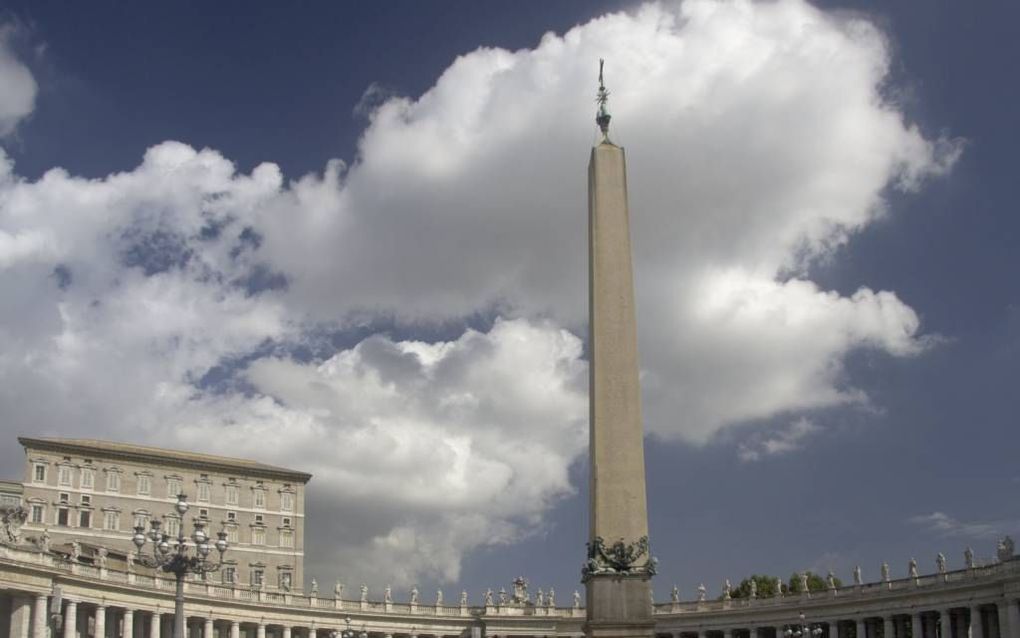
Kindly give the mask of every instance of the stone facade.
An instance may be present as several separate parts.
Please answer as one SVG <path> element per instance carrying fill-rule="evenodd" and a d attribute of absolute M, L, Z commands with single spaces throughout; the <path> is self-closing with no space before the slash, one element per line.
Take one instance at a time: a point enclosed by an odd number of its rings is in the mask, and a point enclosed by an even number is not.
<path fill-rule="evenodd" d="M 181 522 L 173 509 L 178 493 L 185 493 L 191 506 L 183 522 L 186 536 L 192 530 L 192 516 L 205 521 L 210 532 L 227 531 L 230 550 L 222 572 L 208 576 L 222 581 L 250 584 L 269 589 L 301 590 L 304 576 L 304 493 L 310 474 L 249 461 L 143 446 L 92 440 L 20 437 L 26 456 L 22 502 L 27 512 L 24 535 L 41 537 L 45 529 L 49 545 L 56 551 L 81 554 L 83 558 L 98 558 L 98 552 L 112 565 L 123 565 L 134 549 L 131 539 L 135 525 L 147 526 L 155 517 L 162 521 L 164 530 L 175 537 Z"/>

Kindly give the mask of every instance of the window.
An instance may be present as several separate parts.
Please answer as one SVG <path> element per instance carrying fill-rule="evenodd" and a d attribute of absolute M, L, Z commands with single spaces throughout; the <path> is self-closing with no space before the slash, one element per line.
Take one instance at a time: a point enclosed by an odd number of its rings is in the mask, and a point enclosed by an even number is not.
<path fill-rule="evenodd" d="M 289 530 L 281 530 L 279 533 L 279 547 L 293 548 L 294 542 L 293 532 Z"/>
<path fill-rule="evenodd" d="M 264 523 L 264 516 L 261 514 L 256 514 L 255 517 L 255 522 L 256 524 L 260 524 Z"/>
<path fill-rule="evenodd" d="M 206 508 L 200 508 L 199 511 L 199 518 L 204 519 L 208 519 L 209 515 L 209 510 Z"/>
<path fill-rule="evenodd" d="M 260 528 L 253 528 L 252 531 L 252 541 L 251 541 L 253 545 L 265 545 L 265 530 Z"/>
<path fill-rule="evenodd" d="M 81 510 L 79 513 L 79 527 L 84 528 L 91 528 L 91 511 L 87 510 Z"/>
<path fill-rule="evenodd" d="M 108 511 L 104 513 L 104 529 L 109 530 L 119 530 L 119 513 L 115 511 Z"/>
<path fill-rule="evenodd" d="M 222 582 L 225 584 L 234 584 L 236 580 L 236 569 L 233 567 L 224 567 L 221 572 L 222 576 Z"/>
<path fill-rule="evenodd" d="M 263 585 L 264 570 L 260 568 L 252 568 L 250 576 L 250 582 L 253 587 L 259 588 Z"/>
<path fill-rule="evenodd" d="M 67 493 L 60 493 L 59 496 L 59 502 L 62 503 L 69 503 L 69 494 Z"/>
<path fill-rule="evenodd" d="M 44 519 L 44 506 L 37 504 L 33 504 L 31 507 L 31 523 L 43 523 Z"/>
<path fill-rule="evenodd" d="M 58 484 L 62 486 L 71 486 L 71 468 L 65 465 L 61 465 L 58 469 Z"/>
<path fill-rule="evenodd" d="M 46 466 L 40 463 L 34 464 L 33 477 L 34 482 L 40 483 L 44 483 L 46 479 Z"/>
<path fill-rule="evenodd" d="M 89 495 L 81 495 L 80 500 L 80 504 L 83 506 L 91 506 L 91 496 Z"/>
<path fill-rule="evenodd" d="M 178 495 L 182 492 L 182 485 L 180 477 L 167 477 L 167 496 L 176 499 Z"/>
<path fill-rule="evenodd" d="M 69 525 L 69 511 L 67 507 L 62 507 L 57 510 L 57 516 L 56 525 L 66 527 Z"/>
<path fill-rule="evenodd" d="M 231 484 L 225 485 L 225 503 L 228 505 L 233 505 L 235 506 L 239 504 L 239 491 L 237 485 Z"/>
<path fill-rule="evenodd" d="M 237 526 L 230 526 L 225 528 L 227 535 L 227 539 L 229 543 L 234 544 L 239 543 L 239 532 Z"/>
<path fill-rule="evenodd" d="M 227 521 L 236 521 L 236 512 L 232 511 L 228 511 L 226 515 L 226 517 Z"/>
<path fill-rule="evenodd" d="M 111 470 L 107 472 L 107 483 L 106 490 L 112 492 L 120 492 L 120 472 L 115 470 Z"/>
<path fill-rule="evenodd" d="M 134 527 L 139 527 L 146 528 L 148 521 L 148 514 L 145 512 L 136 512 L 134 515 Z"/>
<path fill-rule="evenodd" d="M 21 503 L 21 497 L 15 494 L 14 495 L 8 494 L 0 494 L 0 507 L 18 507 Z"/>
<path fill-rule="evenodd" d="M 266 505 L 266 491 L 262 488 L 256 488 L 254 491 L 254 503 L 253 507 L 256 509 L 265 509 Z"/>
<path fill-rule="evenodd" d="M 199 482 L 197 485 L 197 489 L 198 495 L 197 500 L 200 502 L 206 502 L 206 503 L 210 501 L 210 484 L 207 482 Z"/>
<path fill-rule="evenodd" d="M 137 480 L 137 493 L 140 495 L 149 495 L 151 492 L 151 477 L 147 475 L 138 475 Z"/>
<path fill-rule="evenodd" d="M 180 530 L 180 519 L 171 517 L 164 517 L 164 532 L 172 537 L 178 537 Z"/>
<path fill-rule="evenodd" d="M 80 485 L 81 489 L 94 489 L 94 470 L 90 468 L 82 468 L 80 475 Z"/>
<path fill-rule="evenodd" d="M 291 522 L 291 518 L 289 517 L 283 517 L 282 520 L 282 526 L 285 527 L 290 527 L 292 523 Z"/>
<path fill-rule="evenodd" d="M 279 578 L 279 588 L 285 591 L 290 591 L 292 582 L 292 575 L 289 571 L 285 571 L 280 573 Z"/>
<path fill-rule="evenodd" d="M 293 511 L 294 507 L 294 494 L 290 492 L 283 492 L 281 495 L 281 510 L 289 512 Z"/>

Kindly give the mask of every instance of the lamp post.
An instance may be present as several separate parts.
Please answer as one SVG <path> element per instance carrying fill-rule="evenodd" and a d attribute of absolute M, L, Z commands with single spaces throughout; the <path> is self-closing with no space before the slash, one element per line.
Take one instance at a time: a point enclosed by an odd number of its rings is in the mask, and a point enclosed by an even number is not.
<path fill-rule="evenodd" d="M 218 538 L 213 545 L 218 551 L 219 559 L 217 563 L 208 562 L 207 558 L 211 550 L 210 539 L 205 530 L 205 522 L 194 519 L 194 530 L 191 537 L 197 554 L 188 556 L 188 539 L 184 534 L 184 516 L 189 509 L 186 494 L 179 494 L 175 509 L 180 518 L 177 539 L 172 539 L 169 534 L 161 533 L 161 523 L 157 520 L 150 521 L 150 530 L 147 535 L 143 526 L 136 526 L 132 540 L 139 551 L 138 559 L 143 565 L 174 574 L 176 579 L 175 608 L 173 638 L 185 638 L 184 595 L 184 578 L 187 573 L 203 574 L 219 570 L 222 566 L 224 554 L 228 547 L 225 530 L 217 533 Z M 152 541 L 152 557 L 145 556 L 141 553 L 148 539 Z"/>
<path fill-rule="evenodd" d="M 806 619 L 805 615 L 802 611 L 799 615 L 799 624 L 787 628 L 783 634 L 788 638 L 820 638 L 823 632 L 822 628 L 817 624 L 810 626 L 806 623 Z"/>
<path fill-rule="evenodd" d="M 331 638 L 355 638 L 356 634 L 351 628 L 351 624 L 352 620 L 348 614 L 344 619 L 346 627 L 345 629 L 339 632 L 334 631 L 330 632 Z"/>

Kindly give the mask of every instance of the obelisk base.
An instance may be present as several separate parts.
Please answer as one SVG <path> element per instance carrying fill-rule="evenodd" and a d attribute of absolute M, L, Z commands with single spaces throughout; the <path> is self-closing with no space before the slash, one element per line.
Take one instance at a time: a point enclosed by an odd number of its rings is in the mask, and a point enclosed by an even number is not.
<path fill-rule="evenodd" d="M 654 634 L 654 621 L 652 617 L 651 591 L 648 574 L 621 575 L 617 574 L 600 574 L 590 576 L 586 583 L 587 602 L 586 600 L 587 618 L 584 628 L 586 638 L 651 638 Z"/>

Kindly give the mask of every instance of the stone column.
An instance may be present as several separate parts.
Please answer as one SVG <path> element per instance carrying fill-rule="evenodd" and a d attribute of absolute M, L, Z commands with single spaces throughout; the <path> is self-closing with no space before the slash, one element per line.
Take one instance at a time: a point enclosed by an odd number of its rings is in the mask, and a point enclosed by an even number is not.
<path fill-rule="evenodd" d="M 895 632 L 894 619 L 892 615 L 883 617 L 883 638 L 895 638 Z"/>
<path fill-rule="evenodd" d="M 28 597 L 16 596 L 11 596 L 11 603 L 10 626 L 10 638 L 29 638 L 31 623 L 32 602 Z"/>
<path fill-rule="evenodd" d="M 857 618 L 856 621 L 856 638 L 867 638 L 866 623 L 863 618 Z"/>
<path fill-rule="evenodd" d="M 759 634 L 757 626 L 752 626 L 749 630 L 749 638 L 758 638 Z M 679 634 L 677 634 L 677 638 L 680 638 Z"/>
<path fill-rule="evenodd" d="M 953 638 L 954 633 L 953 630 L 951 613 L 949 609 L 941 609 L 939 612 L 939 619 L 940 635 L 936 638 Z"/>
<path fill-rule="evenodd" d="M 832 620 L 827 621 L 828 633 L 828 638 L 839 638 L 839 625 L 838 621 Z"/>
<path fill-rule="evenodd" d="M 913 638 L 924 638 L 922 616 L 920 612 L 911 613 L 911 629 Z"/>
<path fill-rule="evenodd" d="M 1000 603 L 996 603 L 999 634 L 999 638 L 1010 638 L 1013 634 L 1015 630 L 1010 625 L 1010 620 L 1008 616 L 1008 607 L 1009 601 L 1007 600 Z"/>
<path fill-rule="evenodd" d="M 149 638 L 160 638 L 162 617 L 160 611 L 153 611 L 150 615 Z"/>
<path fill-rule="evenodd" d="M 203 638 L 214 638 L 214 623 L 213 618 L 209 617 L 204 620 Z"/>
<path fill-rule="evenodd" d="M 132 609 L 124 609 L 122 616 L 122 632 L 121 634 L 122 638 L 133 638 L 134 628 L 134 614 Z"/>
<path fill-rule="evenodd" d="M 240 627 L 239 622 L 235 621 L 231 621 L 230 626 L 230 638 L 240 638 Z"/>
<path fill-rule="evenodd" d="M 264 622 L 260 621 L 257 626 L 257 635 L 256 633 L 257 638 L 266 638 L 266 626 Z"/>
<path fill-rule="evenodd" d="M 40 594 L 35 597 L 35 604 L 33 614 L 33 638 L 47 638 L 48 630 L 48 596 L 44 594 Z"/>
<path fill-rule="evenodd" d="M 1009 631 L 1008 636 L 1011 638 L 1020 638 L 1020 607 L 1017 600 L 1009 600 L 1007 599 L 1003 605 L 1006 607 Z"/>
<path fill-rule="evenodd" d="M 733 630 L 728 628 L 724 630 L 723 631 L 723 638 L 733 638 Z"/>
<path fill-rule="evenodd" d="M 77 603 L 73 601 L 67 601 L 64 612 L 63 625 L 63 638 L 77 638 Z"/>
<path fill-rule="evenodd" d="M 970 638 L 983 638 L 984 634 L 983 629 L 983 625 L 980 606 L 978 605 L 970 606 Z"/>
<path fill-rule="evenodd" d="M 106 638 L 106 614 L 107 610 L 106 606 L 100 605 L 95 608 L 94 635 L 95 633 L 95 638 Z"/>

